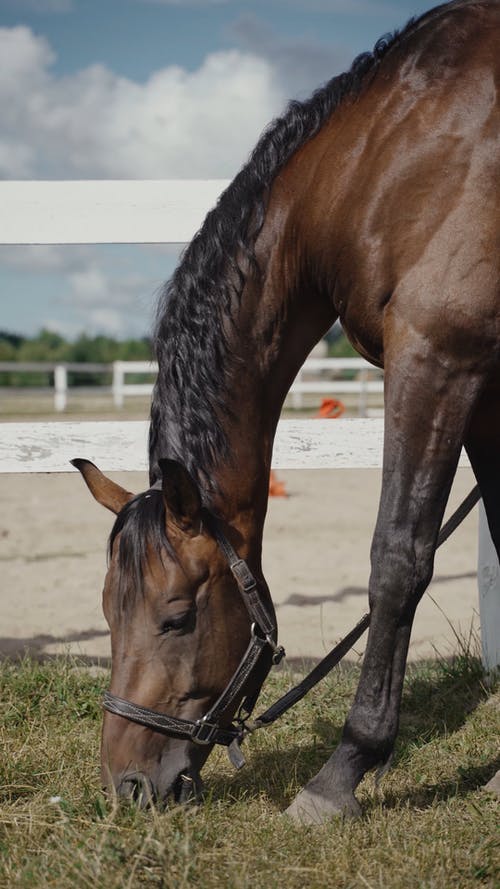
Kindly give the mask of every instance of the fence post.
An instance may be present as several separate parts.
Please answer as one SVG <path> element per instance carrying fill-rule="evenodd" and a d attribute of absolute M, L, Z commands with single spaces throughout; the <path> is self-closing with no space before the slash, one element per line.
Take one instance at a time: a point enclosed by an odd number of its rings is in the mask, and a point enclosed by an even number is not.
<path fill-rule="evenodd" d="M 500 566 L 495 548 L 490 533 L 482 499 L 479 504 L 478 576 L 479 606 L 482 648 L 482 657 L 485 668 L 490 671 L 500 666 Z"/>
<path fill-rule="evenodd" d="M 113 364 L 112 389 L 113 397 L 113 401 L 116 408 L 122 408 L 124 404 L 124 385 L 125 371 L 122 361 L 114 361 Z"/>
<path fill-rule="evenodd" d="M 55 411 L 60 412 L 64 411 L 66 409 L 67 399 L 67 369 L 65 365 L 60 364 L 55 366 L 54 371 L 54 405 Z"/>

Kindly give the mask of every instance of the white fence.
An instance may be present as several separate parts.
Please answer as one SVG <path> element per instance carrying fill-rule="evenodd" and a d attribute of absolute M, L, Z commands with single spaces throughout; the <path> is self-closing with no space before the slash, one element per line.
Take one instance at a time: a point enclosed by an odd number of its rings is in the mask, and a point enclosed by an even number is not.
<path fill-rule="evenodd" d="M 303 394 L 341 395 L 352 394 L 357 394 L 357 408 L 358 416 L 365 417 L 368 413 L 368 394 L 383 394 L 383 372 L 361 358 L 322 358 L 310 357 L 305 363 L 299 372 L 289 391 L 292 405 L 296 410 L 303 406 Z M 347 372 L 356 374 L 354 379 L 339 379 L 339 374 Z"/>
<path fill-rule="evenodd" d="M 73 363 L 31 362 L 6 362 L 0 362 L 0 373 L 25 374 L 53 374 L 54 404 L 54 410 L 59 413 L 67 408 L 68 388 L 68 372 L 76 372 L 80 374 L 90 374 L 112 372 L 112 364 L 90 363 L 83 362 Z M 5 388 L 0 386 L 0 392 Z"/>
<path fill-rule="evenodd" d="M 360 417 L 368 416 L 368 396 L 373 393 L 381 395 L 383 391 L 382 371 L 375 368 L 362 358 L 308 358 L 299 372 L 289 391 L 289 396 L 293 409 L 303 408 L 303 394 L 336 396 L 348 394 L 357 396 L 357 412 Z M 119 360 L 108 364 L 84 363 L 20 362 L 0 362 L 0 372 L 23 374 L 44 373 L 53 374 L 54 408 L 58 413 L 66 410 L 68 401 L 68 372 L 74 371 L 82 374 L 109 373 L 111 377 L 111 387 L 96 386 L 96 392 L 109 391 L 112 395 L 114 407 L 123 408 L 126 397 L 135 396 L 148 396 L 152 394 L 153 383 L 128 383 L 127 375 L 156 375 L 158 368 L 156 362 L 144 361 L 125 361 Z M 350 375 L 352 379 L 345 379 L 346 372 Z"/>
<path fill-rule="evenodd" d="M 354 393 L 358 398 L 358 415 L 362 417 L 366 416 L 368 395 L 372 393 L 383 393 L 382 372 L 375 368 L 362 358 L 312 358 L 307 359 L 289 390 L 292 406 L 297 409 L 303 408 L 303 394 L 335 396 Z M 122 407 L 127 396 L 149 395 L 152 391 L 153 383 L 126 383 L 127 374 L 157 374 L 157 364 L 153 362 L 127 361 L 116 361 L 113 365 L 113 379 L 112 388 L 115 407 Z M 356 374 L 356 379 L 345 379 L 340 376 L 346 372 Z M 376 374 L 379 379 L 371 379 Z"/>
<path fill-rule="evenodd" d="M 0 244 L 150 243 L 185 242 L 193 236 L 226 182 L 116 182 L 0 182 Z M 105 470 L 143 469 L 146 452 L 146 423 L 0 424 L 0 472 L 68 471 L 67 460 L 76 453 L 97 460 Z M 304 421 L 282 421 L 279 425 L 273 462 L 276 467 L 347 467 L 380 466 L 382 453 L 382 420 Z M 484 662 L 489 669 L 500 663 L 500 570 L 483 516 L 480 525 L 480 563 L 479 567 L 480 609 Z"/>

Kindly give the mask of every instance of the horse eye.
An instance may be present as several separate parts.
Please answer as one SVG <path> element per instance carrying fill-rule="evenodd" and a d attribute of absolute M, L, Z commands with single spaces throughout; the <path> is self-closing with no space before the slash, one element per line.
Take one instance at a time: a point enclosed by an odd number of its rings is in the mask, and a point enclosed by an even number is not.
<path fill-rule="evenodd" d="M 161 634 L 166 634 L 172 630 L 176 630 L 183 629 L 188 623 L 192 615 L 192 611 L 187 611 L 187 612 L 171 617 L 163 622 L 161 629 Z"/>

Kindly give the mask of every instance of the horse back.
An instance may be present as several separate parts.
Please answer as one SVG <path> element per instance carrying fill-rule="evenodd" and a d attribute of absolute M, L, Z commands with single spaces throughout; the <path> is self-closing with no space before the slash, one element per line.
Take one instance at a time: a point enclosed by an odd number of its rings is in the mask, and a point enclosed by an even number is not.
<path fill-rule="evenodd" d="M 331 300 L 358 350 L 376 363 L 384 363 L 384 321 L 389 306 L 398 308 L 412 324 L 425 316 L 433 323 L 444 315 L 470 337 L 486 335 L 481 319 L 489 318 L 488 336 L 500 342 L 500 141 L 500 3 L 465 1 L 441 7 L 422 20 L 392 47 L 358 95 L 345 102 L 315 138 L 299 152 L 287 171 L 295 183 L 300 182 L 291 216 L 294 226 L 302 225 L 308 269 L 316 267 L 318 285 Z"/>

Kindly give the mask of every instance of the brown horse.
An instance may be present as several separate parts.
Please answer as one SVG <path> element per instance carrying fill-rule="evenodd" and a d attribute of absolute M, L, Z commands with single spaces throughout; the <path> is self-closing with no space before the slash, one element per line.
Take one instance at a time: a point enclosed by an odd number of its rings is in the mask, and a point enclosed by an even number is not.
<path fill-rule="evenodd" d="M 493 540 L 500 549 L 500 416 L 498 412 L 500 328 L 500 1 L 456 0 L 432 10 L 355 61 L 349 72 L 333 79 L 304 103 L 295 102 L 264 133 L 249 161 L 224 194 L 184 254 L 161 299 L 155 340 L 159 372 L 152 403 L 150 445 L 150 490 L 134 498 L 85 461 L 76 461 L 95 499 L 116 513 L 103 605 L 111 631 L 113 667 L 102 738 L 102 778 L 122 794 L 181 799 L 200 792 L 200 769 L 218 733 L 228 728 L 242 696 L 254 697 L 270 667 L 275 633 L 272 605 L 261 567 L 261 547 L 274 433 L 285 394 L 312 346 L 339 319 L 359 353 L 385 369 L 385 437 L 382 492 L 372 548 L 369 593 L 371 622 L 360 682 L 338 749 L 292 804 L 288 813 L 305 821 L 319 821 L 336 813 L 358 813 L 354 790 L 367 770 L 388 763 L 395 743 L 408 645 L 415 609 L 431 577 L 438 532 L 462 445 L 467 449 L 484 498 Z M 261 652 L 240 670 L 245 648 L 259 637 Z M 242 592 L 255 576 L 251 608 Z M 242 559 L 230 571 L 231 552 Z"/>

